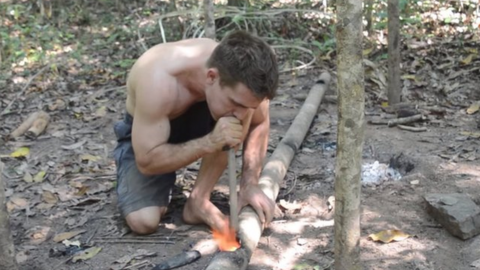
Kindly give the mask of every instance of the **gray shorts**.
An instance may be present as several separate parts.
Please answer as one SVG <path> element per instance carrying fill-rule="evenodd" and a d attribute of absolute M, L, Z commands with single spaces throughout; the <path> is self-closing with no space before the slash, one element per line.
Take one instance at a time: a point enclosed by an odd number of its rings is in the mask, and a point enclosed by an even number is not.
<path fill-rule="evenodd" d="M 133 119 L 130 114 L 125 113 L 124 119 L 114 124 L 114 130 L 117 140 L 117 145 L 114 151 L 114 156 L 117 169 L 117 185 L 118 207 L 123 217 L 125 217 L 130 213 L 151 206 L 168 206 L 176 179 L 176 172 L 150 176 L 146 176 L 139 171 L 136 165 L 134 153 L 131 140 L 131 134 Z M 214 129 L 215 122 L 212 118 L 206 102 L 195 103 L 186 113 L 170 121 L 171 131 L 168 143 L 181 143 L 204 136 Z"/>

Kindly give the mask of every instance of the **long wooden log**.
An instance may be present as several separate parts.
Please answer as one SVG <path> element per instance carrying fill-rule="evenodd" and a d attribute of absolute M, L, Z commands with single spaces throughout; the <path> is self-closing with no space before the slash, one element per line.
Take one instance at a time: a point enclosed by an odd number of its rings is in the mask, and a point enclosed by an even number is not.
<path fill-rule="evenodd" d="M 270 198 L 275 201 L 288 168 L 296 152 L 302 143 L 309 129 L 324 95 L 328 88 L 330 77 L 329 73 L 325 72 L 320 75 L 319 81 L 311 88 L 308 96 L 298 114 L 289 129 L 264 166 L 260 177 L 259 184 L 263 192 Z M 239 228 L 238 235 L 242 247 L 233 252 L 218 252 L 212 259 L 206 270 L 245 270 L 247 267 L 254 250 L 259 242 L 264 227 L 255 211 L 249 205 L 241 209 L 239 217 Z"/>

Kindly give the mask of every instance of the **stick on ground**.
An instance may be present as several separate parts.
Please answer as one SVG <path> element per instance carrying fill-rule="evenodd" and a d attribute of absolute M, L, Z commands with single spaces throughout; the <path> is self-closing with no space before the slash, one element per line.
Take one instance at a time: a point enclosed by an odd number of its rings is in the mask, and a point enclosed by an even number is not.
<path fill-rule="evenodd" d="M 323 97 L 328 87 L 330 80 L 330 75 L 325 72 L 320 76 L 320 80 L 312 87 L 306 100 L 287 132 L 263 168 L 259 183 L 262 190 L 268 197 L 275 201 L 288 168 L 296 152 L 300 147 L 309 129 Z M 239 218 L 239 230 L 238 235 L 240 239 L 242 247 L 233 252 L 218 252 L 211 261 L 205 270 L 234 270 L 238 269 L 245 270 L 253 252 L 257 245 L 263 231 L 264 227 L 255 211 L 249 206 L 242 208 Z"/>
<path fill-rule="evenodd" d="M 425 127 L 416 127 L 401 125 L 397 125 L 397 127 L 403 130 L 405 130 L 413 132 L 423 132 L 427 131 L 427 128 Z"/>
<path fill-rule="evenodd" d="M 155 266 L 152 270 L 167 270 L 172 269 L 189 264 L 195 261 L 201 257 L 201 255 L 199 251 L 195 250 L 190 250 L 192 251 L 183 252 L 175 256 L 170 258 L 163 262 Z M 224 268 L 227 269 L 229 268 Z"/>
<path fill-rule="evenodd" d="M 402 118 L 388 119 L 375 119 L 369 120 L 368 123 L 378 125 L 387 125 L 390 127 L 392 127 L 401 124 L 405 124 L 415 122 L 423 119 L 424 118 L 423 115 L 419 114 L 411 116 Z"/>

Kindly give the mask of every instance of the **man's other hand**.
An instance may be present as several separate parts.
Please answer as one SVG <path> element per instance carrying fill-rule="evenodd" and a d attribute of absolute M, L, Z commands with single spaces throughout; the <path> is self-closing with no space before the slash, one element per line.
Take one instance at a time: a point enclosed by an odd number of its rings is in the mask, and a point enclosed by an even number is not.
<path fill-rule="evenodd" d="M 274 201 L 267 197 L 263 191 L 262 191 L 258 185 L 252 184 L 247 186 L 240 190 L 239 197 L 239 212 L 245 205 L 250 205 L 257 213 L 264 227 L 267 227 L 273 218 L 274 213 L 275 209 L 275 205 Z"/>

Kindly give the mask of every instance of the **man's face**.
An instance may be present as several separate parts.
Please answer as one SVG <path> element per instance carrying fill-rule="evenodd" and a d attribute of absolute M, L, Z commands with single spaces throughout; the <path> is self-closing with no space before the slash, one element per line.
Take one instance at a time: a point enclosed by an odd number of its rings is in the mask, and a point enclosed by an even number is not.
<path fill-rule="evenodd" d="M 207 102 L 213 118 L 217 121 L 220 117 L 229 116 L 233 116 L 240 120 L 244 120 L 250 110 L 254 110 L 259 106 L 262 101 L 253 95 L 252 91 L 242 83 L 239 83 L 233 87 L 225 86 L 221 86 L 219 82 L 218 76 L 217 79 L 212 81 L 207 87 L 206 96 Z"/>

